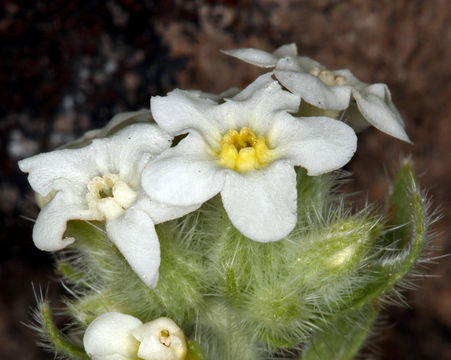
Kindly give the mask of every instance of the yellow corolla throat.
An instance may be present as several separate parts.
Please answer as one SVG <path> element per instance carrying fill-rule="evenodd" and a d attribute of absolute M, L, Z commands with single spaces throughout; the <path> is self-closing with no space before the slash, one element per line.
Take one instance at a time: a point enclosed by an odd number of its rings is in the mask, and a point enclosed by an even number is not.
<path fill-rule="evenodd" d="M 223 167 L 232 169 L 238 172 L 246 172 L 262 168 L 270 164 L 274 158 L 274 151 L 268 148 L 264 136 L 256 136 L 252 130 L 247 127 L 242 127 L 239 132 L 236 130 L 230 130 L 221 138 L 221 147 L 217 153 L 219 164 Z"/>

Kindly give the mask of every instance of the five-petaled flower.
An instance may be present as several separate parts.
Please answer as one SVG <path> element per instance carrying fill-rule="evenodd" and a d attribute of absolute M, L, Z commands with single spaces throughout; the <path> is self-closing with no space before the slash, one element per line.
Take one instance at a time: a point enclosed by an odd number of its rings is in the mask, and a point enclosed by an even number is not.
<path fill-rule="evenodd" d="M 159 318 L 144 324 L 138 319 L 132 316 L 116 312 L 108 312 L 94 319 L 85 331 L 83 342 L 85 350 L 91 359 L 96 360 L 128 360 L 132 359 L 153 360 L 183 360 L 186 358 L 187 348 L 183 332 L 170 318 Z"/>
<path fill-rule="evenodd" d="M 347 110 L 342 118 L 358 132 L 370 124 L 381 131 L 406 142 L 411 142 L 404 129 L 404 124 L 401 116 L 392 102 L 390 92 L 386 84 L 379 83 L 370 85 L 360 81 L 347 69 L 330 71 L 314 60 L 304 56 L 297 56 L 297 49 L 295 44 L 288 44 L 280 47 L 273 54 L 257 49 L 247 48 L 224 51 L 225 53 L 257 66 L 265 68 L 275 68 L 274 74 L 281 84 L 293 93 L 301 96 L 302 100 L 318 108 L 325 110 L 336 110 L 340 111 Z"/>
<path fill-rule="evenodd" d="M 19 162 L 19 166 L 22 171 L 29 173 L 28 179 L 33 189 L 42 197 L 49 197 L 50 201 L 43 207 L 36 220 L 33 230 L 33 241 L 40 250 L 53 251 L 60 250 L 76 240 L 72 238 L 64 237 L 68 221 L 74 219 L 105 221 L 107 235 L 120 251 L 138 276 L 148 285 L 152 287 L 156 286 L 160 261 L 160 251 L 158 238 L 154 228 L 154 224 L 176 218 L 194 210 L 197 206 L 185 208 L 169 206 L 150 200 L 140 186 L 142 169 L 155 156 L 170 147 L 172 138 L 153 124 L 132 124 L 119 131 L 110 138 L 95 139 L 87 146 L 76 149 L 64 149 L 37 155 Z"/>
<path fill-rule="evenodd" d="M 143 188 L 153 199 L 176 206 L 187 206 L 202 203 L 221 192 L 224 207 L 233 225 L 247 237 L 260 242 L 276 241 L 286 236 L 294 228 L 297 218 L 297 199 L 295 166 L 301 166 L 307 169 L 309 175 L 318 175 L 340 168 L 349 161 L 356 149 L 356 137 L 354 131 L 344 123 L 327 117 L 296 118 L 288 113 L 297 111 L 300 100 L 298 96 L 282 90 L 278 82 L 273 80 L 270 74 L 264 74 L 237 95 L 221 104 L 177 89 L 164 97 L 152 97 L 151 108 L 156 122 L 171 135 L 188 134 L 178 145 L 167 150 L 144 169 L 142 179 Z"/>

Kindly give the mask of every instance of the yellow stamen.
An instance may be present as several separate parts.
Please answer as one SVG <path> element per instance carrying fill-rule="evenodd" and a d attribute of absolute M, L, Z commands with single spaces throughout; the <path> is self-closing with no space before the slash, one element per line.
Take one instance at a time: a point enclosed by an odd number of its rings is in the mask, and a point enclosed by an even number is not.
<path fill-rule="evenodd" d="M 219 164 L 223 167 L 232 169 L 238 172 L 246 172 L 262 168 L 270 164 L 274 158 L 274 152 L 267 147 L 265 138 L 262 136 L 256 136 L 252 130 L 247 127 L 242 127 L 239 132 L 233 129 L 228 131 L 223 137 L 221 141 L 221 148 L 217 153 Z"/>
<path fill-rule="evenodd" d="M 259 163 L 257 157 L 256 150 L 252 147 L 245 147 L 240 150 L 238 156 L 237 160 L 235 164 L 236 169 L 235 170 L 239 172 L 247 172 L 258 168 L 259 167 Z"/>

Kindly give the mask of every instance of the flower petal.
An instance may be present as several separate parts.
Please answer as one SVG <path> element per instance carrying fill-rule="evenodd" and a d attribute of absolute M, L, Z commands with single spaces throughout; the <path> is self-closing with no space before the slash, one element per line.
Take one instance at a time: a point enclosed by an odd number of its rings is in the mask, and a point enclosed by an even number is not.
<path fill-rule="evenodd" d="M 322 65 L 322 64 L 311 58 L 306 56 L 299 56 L 295 58 L 297 62 L 304 72 L 310 72 L 314 67 L 318 68 L 322 70 L 326 68 Z"/>
<path fill-rule="evenodd" d="M 83 338 L 83 342 L 85 350 L 91 359 L 96 360 L 124 360 L 137 358 L 137 354 L 139 346 L 139 342 L 131 335 L 132 330 L 142 325 L 140 320 L 132 316 L 116 312 L 109 312 L 99 316 L 93 320 L 86 330 Z"/>
<path fill-rule="evenodd" d="M 74 192 L 80 192 L 85 188 L 80 184 L 87 184 L 88 180 L 97 175 L 97 170 L 91 154 L 85 147 L 81 149 L 65 149 L 36 155 L 32 157 L 19 161 L 18 165 L 21 171 L 29 173 L 28 180 L 32 188 L 42 196 L 46 196 L 53 190 L 61 190 L 68 187 L 72 187 Z"/>
<path fill-rule="evenodd" d="M 411 143 L 411 142 L 402 125 L 402 121 L 399 113 L 391 108 L 387 102 L 389 95 L 387 95 L 388 90 L 384 84 L 375 84 L 366 87 L 360 91 L 353 90 L 353 96 L 361 113 L 368 122 L 381 131 L 401 140 Z"/>
<path fill-rule="evenodd" d="M 277 241 L 289 234 L 296 224 L 296 199 L 297 195 L 296 186 L 296 175 L 292 165 L 284 161 L 278 161 L 264 169 L 244 174 L 233 172 L 228 174 L 224 188 L 221 192 L 224 207 L 233 225 L 244 235 L 253 240 L 261 242 Z"/>
<path fill-rule="evenodd" d="M 308 73 L 314 68 L 324 69 L 324 67 L 318 62 L 308 57 L 304 56 L 288 56 L 286 57 L 282 57 L 278 62 L 276 66 L 276 70 L 295 71 L 295 72 Z"/>
<path fill-rule="evenodd" d="M 260 50 L 251 48 L 240 48 L 242 49 L 224 50 L 221 51 L 226 54 L 234 57 L 251 64 L 255 65 L 259 67 L 268 68 L 274 67 L 278 61 L 278 57 L 272 54 L 265 51 Z"/>
<path fill-rule="evenodd" d="M 144 196 L 136 201 L 133 205 L 134 208 L 146 212 L 153 221 L 154 224 L 157 224 L 175 219 L 181 217 L 198 209 L 202 204 L 197 204 L 190 206 L 173 206 L 158 202 L 159 201 L 152 200 L 146 196 Z"/>
<path fill-rule="evenodd" d="M 117 247 L 131 267 L 145 284 L 153 288 L 157 285 L 159 275 L 158 271 L 160 263 L 160 249 L 158 237 L 154 227 L 154 223 L 147 213 L 132 206 L 126 210 L 124 214 L 118 218 L 107 222 L 106 227 L 107 234 L 111 240 Z"/>
<path fill-rule="evenodd" d="M 83 209 L 79 202 L 75 199 L 71 193 L 63 192 L 57 192 L 53 199 L 44 206 L 38 216 L 33 228 L 33 240 L 36 247 L 42 250 L 49 251 L 57 251 L 69 245 L 76 240 L 73 238 L 63 238 L 65 232 L 67 227 L 67 221 L 75 219 L 86 220 L 96 220 L 88 210 Z"/>
<path fill-rule="evenodd" d="M 163 97 L 157 96 L 151 98 L 151 107 L 155 120 L 161 128 L 173 135 L 178 135 L 191 130 L 195 130 L 208 137 L 209 141 L 220 141 L 221 135 L 215 123 L 210 115 L 217 105 L 213 100 L 200 98 L 197 94 L 193 94 L 188 91 L 184 91 L 177 89 Z"/>
<path fill-rule="evenodd" d="M 142 109 L 141 110 L 128 112 L 124 112 L 116 114 L 103 128 L 91 130 L 86 132 L 83 136 L 79 138 L 74 141 L 60 147 L 59 149 L 75 149 L 83 147 L 89 145 L 93 139 L 98 138 L 102 138 L 113 134 L 125 127 L 132 124 L 144 122 L 145 123 L 149 123 L 153 121 L 152 115 L 149 109 Z"/>
<path fill-rule="evenodd" d="M 295 118 L 287 114 L 283 122 L 274 127 L 272 135 L 273 143 L 278 143 L 277 150 L 279 156 L 283 159 L 288 159 L 295 165 L 299 165 L 307 169 L 309 175 L 314 176 L 335 170 L 346 164 L 351 158 L 356 150 L 357 142 L 357 138 L 352 128 L 340 121 L 325 117 L 317 117 Z"/>
<path fill-rule="evenodd" d="M 291 56 L 287 57 L 284 57 L 279 59 L 276 65 L 275 69 L 281 71 L 281 70 L 286 71 L 301 72 L 299 73 L 305 72 L 304 70 L 299 64 L 296 59 L 296 57 L 292 57 Z"/>
<path fill-rule="evenodd" d="M 241 90 L 238 88 L 234 87 L 226 90 L 218 94 L 211 93 L 198 90 L 183 90 L 186 92 L 193 95 L 194 96 L 203 99 L 212 100 L 217 103 L 223 102 L 222 101 L 226 98 L 230 98 L 234 96 L 240 92 Z"/>
<path fill-rule="evenodd" d="M 255 132 L 260 135 L 264 135 L 271 127 L 276 118 L 284 114 L 289 111 L 294 112 L 298 110 L 300 100 L 299 96 L 290 93 L 282 89 L 279 83 L 271 78 L 271 74 L 265 74 L 259 77 L 239 94 L 232 99 L 217 107 L 217 122 L 222 122 L 221 126 L 224 132 L 230 129 L 239 129 L 245 126 L 249 127 Z"/>
<path fill-rule="evenodd" d="M 287 71 L 275 70 L 274 73 L 276 77 L 281 83 L 284 86 L 293 93 L 300 95 L 302 99 L 313 105 L 322 109 L 341 110 L 348 108 L 351 91 L 351 86 L 328 86 L 316 77 L 310 74 Z"/>
<path fill-rule="evenodd" d="M 355 89 L 359 90 L 369 85 L 361 81 L 348 69 L 338 69 L 340 70 L 335 70 L 331 72 L 335 75 L 338 75 L 343 77 L 346 79 L 346 83 L 351 86 Z"/>
<path fill-rule="evenodd" d="M 140 109 L 142 110 L 135 111 L 123 112 L 115 115 L 108 123 L 105 127 L 101 129 L 101 136 L 109 136 L 126 127 L 132 124 L 139 123 L 149 123 L 153 121 L 152 112 L 148 109 Z"/>
<path fill-rule="evenodd" d="M 259 76 L 250 84 L 245 88 L 238 93 L 233 96 L 230 100 L 237 101 L 242 101 L 250 99 L 254 94 L 257 90 L 261 89 L 269 85 L 275 81 L 272 77 L 273 73 L 269 72 Z"/>
<path fill-rule="evenodd" d="M 38 155 L 19 161 L 19 168 L 24 172 L 29 172 L 28 180 L 33 189 L 43 196 L 54 190 L 66 190 L 70 188 L 73 193 L 83 194 L 89 181 L 97 175 L 110 173 L 117 174 L 131 186 L 139 184 L 139 177 L 135 174 L 140 174 L 142 169 L 149 159 L 148 154 L 158 154 L 171 146 L 171 137 L 153 124 L 133 124 L 120 131 L 110 138 L 94 139 L 90 145 L 77 149 L 64 149 Z"/>
<path fill-rule="evenodd" d="M 138 352 L 139 359 L 152 360 L 183 360 L 186 358 L 187 348 L 183 331 L 180 329 L 174 321 L 168 318 L 163 317 L 143 324 L 132 331 L 132 335 L 141 342 Z M 162 341 L 162 333 L 165 334 L 165 341 Z"/>
<path fill-rule="evenodd" d="M 147 194 L 154 200 L 171 205 L 182 206 L 189 206 L 202 203 L 214 196 L 222 189 L 224 183 L 225 169 L 218 167 L 212 157 L 207 151 L 210 151 L 201 136 L 193 131 L 176 146 L 168 150 L 159 158 L 149 163 L 143 171 L 142 180 L 142 185 Z"/>
<path fill-rule="evenodd" d="M 293 57 L 297 56 L 297 45 L 294 43 L 290 43 L 281 46 L 274 51 L 273 54 L 274 56 L 279 58 L 287 56 L 291 56 Z"/>
<path fill-rule="evenodd" d="M 90 148 L 92 151 L 92 156 L 96 156 L 97 171 L 101 174 L 111 173 L 116 174 L 129 185 L 135 188 L 139 187 L 140 178 L 139 176 L 152 155 L 157 155 L 169 148 L 172 142 L 172 137 L 154 124 L 132 124 L 121 130 L 110 138 L 94 140 Z"/>

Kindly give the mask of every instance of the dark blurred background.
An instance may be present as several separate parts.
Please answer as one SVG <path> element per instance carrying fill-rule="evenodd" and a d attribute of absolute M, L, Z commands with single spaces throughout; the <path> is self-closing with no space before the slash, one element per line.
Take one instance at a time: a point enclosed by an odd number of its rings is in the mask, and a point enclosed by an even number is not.
<path fill-rule="evenodd" d="M 36 249 L 31 242 L 32 220 L 38 212 L 24 174 L 18 171 L 17 160 L 52 149 L 79 136 L 88 129 L 102 126 L 117 112 L 148 107 L 150 96 L 165 93 L 175 87 L 200 89 L 211 92 L 219 92 L 233 86 L 244 86 L 255 78 L 260 70 L 219 53 L 220 49 L 250 47 L 272 50 L 285 43 L 297 42 L 300 54 L 312 57 L 331 68 L 349 68 L 360 78 L 368 83 L 384 82 L 389 85 L 395 102 L 404 117 L 408 133 L 416 145 L 410 146 L 372 129 L 360 135 L 358 152 L 348 167 L 352 174 L 352 182 L 345 187 L 345 191 L 360 191 L 372 201 L 384 202 L 390 179 L 402 158 L 411 154 L 424 187 L 432 198 L 434 207 L 441 207 L 443 218 L 434 225 L 434 231 L 440 234 L 434 242 L 436 256 L 451 253 L 450 229 L 451 197 L 451 3 L 446 0 L 388 0 L 368 1 L 306 0 L 214 1 L 210 0 L 20 1 L 3 0 L 0 6 L 0 176 L 0 358 L 19 360 L 50 359 L 54 357 L 35 346 L 36 335 L 23 324 L 30 321 L 30 309 L 35 303 L 32 284 L 47 291 L 56 306 L 62 290 L 53 273 L 51 256 Z M 447 277 L 451 264 L 447 257 L 427 269 L 428 278 L 418 279 L 419 290 L 404 292 L 409 307 L 388 306 L 384 312 L 385 327 L 378 332 L 377 353 L 380 359 L 451 359 L 451 281 Z"/>

